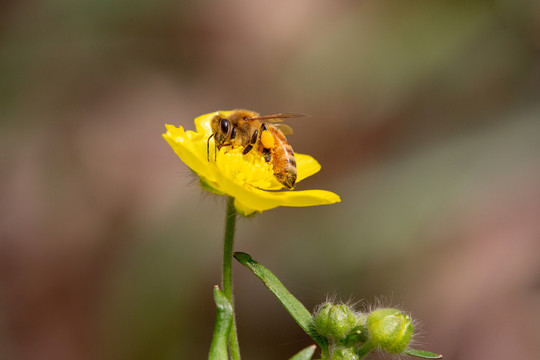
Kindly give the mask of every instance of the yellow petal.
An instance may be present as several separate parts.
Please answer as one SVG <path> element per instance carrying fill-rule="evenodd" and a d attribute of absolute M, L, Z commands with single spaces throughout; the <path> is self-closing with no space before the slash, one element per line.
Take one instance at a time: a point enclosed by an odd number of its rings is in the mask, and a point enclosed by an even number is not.
<path fill-rule="evenodd" d="M 321 169 L 321 165 L 312 157 L 308 155 L 296 153 L 295 155 L 297 166 L 297 182 L 298 182 L 316 173 Z"/>
<path fill-rule="evenodd" d="M 225 112 L 216 111 L 216 112 L 211 113 L 199 116 L 194 120 L 196 128 L 197 133 L 203 134 L 208 137 L 212 134 L 211 124 L 210 123 L 212 118 L 216 115 L 220 113 L 227 113 Z"/>
<path fill-rule="evenodd" d="M 236 197 L 235 206 L 239 212 L 246 216 L 250 215 L 256 212 L 260 212 L 280 206 L 298 207 L 324 205 L 336 203 L 341 201 L 339 196 L 329 191 L 321 190 L 288 191 L 278 192 L 271 192 L 253 189 L 254 196 L 242 196 Z"/>
<path fill-rule="evenodd" d="M 184 163 L 200 176 L 204 176 L 207 180 L 211 182 L 215 181 L 215 177 L 209 167 L 206 152 L 205 142 L 200 135 L 191 131 L 185 132 L 182 127 L 176 128 L 174 126 L 166 124 L 167 133 L 162 135 L 169 144 Z"/>

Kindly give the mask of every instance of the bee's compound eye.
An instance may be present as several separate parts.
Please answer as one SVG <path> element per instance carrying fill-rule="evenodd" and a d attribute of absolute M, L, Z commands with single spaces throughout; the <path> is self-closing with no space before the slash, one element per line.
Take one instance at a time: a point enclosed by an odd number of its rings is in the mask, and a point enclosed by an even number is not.
<path fill-rule="evenodd" d="M 223 133 L 227 134 L 229 130 L 229 126 L 230 124 L 228 120 L 224 119 L 222 119 L 220 123 L 220 126 Z"/>

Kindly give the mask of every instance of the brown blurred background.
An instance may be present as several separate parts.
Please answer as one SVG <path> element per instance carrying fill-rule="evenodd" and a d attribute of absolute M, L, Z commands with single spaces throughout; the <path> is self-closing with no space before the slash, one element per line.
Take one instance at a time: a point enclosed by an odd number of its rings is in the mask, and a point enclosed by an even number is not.
<path fill-rule="evenodd" d="M 298 185 L 298 189 L 321 188 L 340 194 L 341 204 L 309 208 L 279 208 L 239 222 L 235 249 L 247 252 L 271 269 L 310 310 L 331 295 L 347 300 L 398 305 L 422 322 L 419 347 L 445 354 L 446 359 L 534 359 L 540 352 L 540 7 L 537 0 L 447 1 L 349 1 L 339 0 L 247 1 L 11 0 L 0 2 L 0 358 L 17 360 L 66 359 L 205 359 L 209 347 L 215 314 L 211 287 L 219 282 L 225 202 L 202 193 L 189 171 L 161 137 L 165 122 L 193 129 L 193 117 L 219 109 L 248 108 L 262 113 L 301 112 L 314 115 L 308 120 L 296 120 L 290 141 L 297 152 L 311 154 L 322 163 L 322 172 Z M 240 343 L 244 359 L 285 359 L 311 343 L 272 295 L 244 267 L 234 265 Z"/>

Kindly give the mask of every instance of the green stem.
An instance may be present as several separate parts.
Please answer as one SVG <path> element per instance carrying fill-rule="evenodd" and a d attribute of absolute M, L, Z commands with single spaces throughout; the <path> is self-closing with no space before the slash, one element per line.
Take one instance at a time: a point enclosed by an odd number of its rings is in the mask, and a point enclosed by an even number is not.
<path fill-rule="evenodd" d="M 233 248 L 236 218 L 236 209 L 234 206 L 234 198 L 229 196 L 228 201 L 226 217 L 226 224 L 224 242 L 222 277 L 222 286 L 224 294 L 229 300 L 233 309 L 233 317 L 232 326 L 229 337 L 229 349 L 232 360 L 240 360 L 240 353 L 236 327 L 234 304 L 232 292 L 232 264 Z"/>
<path fill-rule="evenodd" d="M 376 347 L 377 346 L 373 345 L 369 340 L 363 344 L 357 351 L 357 356 L 358 354 L 359 359 L 362 359 L 367 355 L 376 349 Z"/>

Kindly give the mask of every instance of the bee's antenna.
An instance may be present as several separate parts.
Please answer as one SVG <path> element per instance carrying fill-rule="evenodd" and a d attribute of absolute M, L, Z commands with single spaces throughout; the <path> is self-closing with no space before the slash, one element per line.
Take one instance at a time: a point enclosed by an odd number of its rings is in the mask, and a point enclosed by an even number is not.
<path fill-rule="evenodd" d="M 261 116 L 250 118 L 248 119 L 251 120 L 269 120 L 282 121 L 283 119 L 296 118 L 311 117 L 311 115 L 300 113 L 279 113 L 277 114 L 276 114 Z"/>
<path fill-rule="evenodd" d="M 209 136 L 207 140 L 207 160 L 209 163 L 209 145 L 210 139 L 215 135 L 213 134 Z"/>

